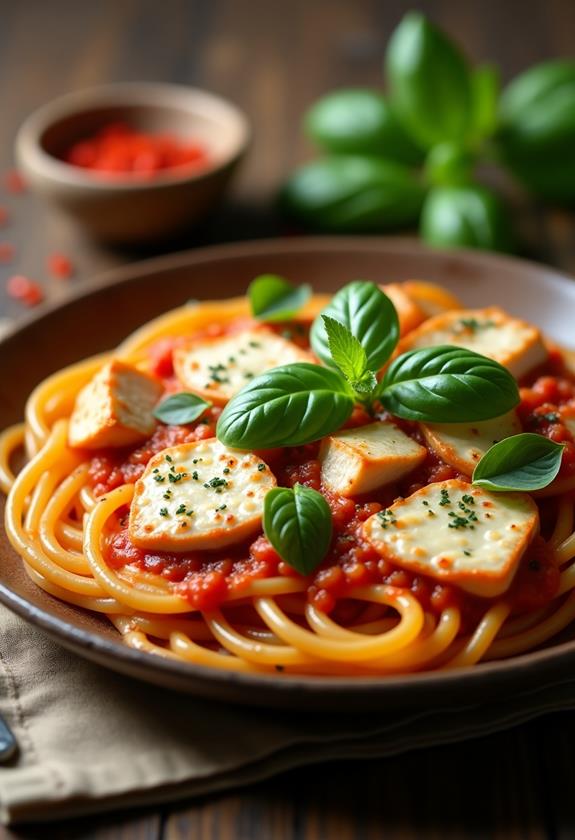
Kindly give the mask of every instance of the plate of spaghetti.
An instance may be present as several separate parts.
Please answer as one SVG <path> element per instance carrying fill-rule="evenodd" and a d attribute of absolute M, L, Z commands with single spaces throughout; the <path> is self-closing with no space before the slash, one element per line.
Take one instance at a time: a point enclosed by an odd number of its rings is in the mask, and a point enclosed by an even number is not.
<path fill-rule="evenodd" d="M 359 709 L 387 705 L 435 706 L 455 697 L 476 699 L 566 677 L 575 657 L 575 340 L 572 334 L 575 285 L 550 270 L 504 257 L 431 251 L 405 240 L 309 239 L 222 246 L 120 269 L 63 305 L 36 317 L 0 343 L 2 380 L 0 463 L 5 529 L 1 544 L 0 596 L 3 602 L 79 653 L 123 672 L 192 692 L 241 702 Z"/>

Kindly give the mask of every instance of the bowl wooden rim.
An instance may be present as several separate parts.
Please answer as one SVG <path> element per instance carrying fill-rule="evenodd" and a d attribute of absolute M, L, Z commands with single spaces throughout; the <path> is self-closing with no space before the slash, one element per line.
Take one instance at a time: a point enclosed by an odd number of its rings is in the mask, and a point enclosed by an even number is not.
<path fill-rule="evenodd" d="M 183 85 L 155 82 L 125 82 L 91 87 L 67 93 L 39 107 L 26 118 L 17 133 L 15 143 L 16 155 L 24 169 L 29 169 L 52 182 L 74 188 L 90 189 L 100 193 L 124 191 L 129 192 L 160 190 L 183 184 L 201 181 L 230 166 L 243 155 L 250 144 L 252 133 L 247 115 L 230 101 L 203 89 Z M 95 178 L 81 169 L 62 161 L 46 152 L 40 141 L 43 134 L 50 126 L 67 117 L 101 107 L 128 106 L 136 105 L 187 110 L 192 114 L 197 103 L 219 115 L 235 127 L 238 140 L 228 152 L 208 167 L 197 172 L 179 172 L 177 168 L 156 173 L 154 179 L 134 180 L 116 178 L 108 180 Z"/>

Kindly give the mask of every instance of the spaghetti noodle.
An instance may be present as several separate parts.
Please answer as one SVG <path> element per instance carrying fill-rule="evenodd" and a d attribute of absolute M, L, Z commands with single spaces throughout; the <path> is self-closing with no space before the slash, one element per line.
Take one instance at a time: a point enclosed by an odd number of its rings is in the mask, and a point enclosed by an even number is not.
<path fill-rule="evenodd" d="M 550 640 L 575 620 L 574 439 L 559 419 L 557 407 L 575 406 L 575 380 L 563 366 L 560 351 L 553 350 L 545 367 L 524 384 L 519 415 L 523 426 L 567 443 L 561 476 L 536 498 L 540 511 L 542 535 L 527 549 L 510 589 L 496 599 L 479 598 L 448 584 L 397 567 L 361 539 L 361 524 L 399 496 L 405 496 L 425 484 L 459 476 L 431 450 L 413 475 L 359 498 L 345 498 L 322 488 L 317 444 L 267 454 L 280 485 L 302 484 L 322 489 L 332 510 L 334 529 L 333 545 L 324 563 L 308 577 L 288 568 L 261 533 L 235 546 L 200 552 L 146 550 L 131 543 L 125 520 L 134 496 L 134 487 L 151 457 L 170 446 L 212 438 L 220 409 L 212 406 L 200 420 L 179 426 L 159 425 L 144 443 L 114 450 L 90 451 L 69 446 L 68 425 L 79 392 L 112 357 L 160 377 L 167 393 L 179 390 L 171 365 L 171 353 L 182 338 L 223 334 L 251 321 L 246 299 L 184 306 L 160 317 L 135 332 L 111 355 L 98 356 L 62 370 L 38 385 L 27 402 L 25 423 L 8 429 L 0 436 L 0 486 L 7 495 L 5 524 L 9 538 L 34 583 L 56 598 L 108 617 L 131 648 L 214 668 L 247 672 L 328 675 L 383 675 L 431 669 L 451 669 L 524 653 Z M 308 323 L 326 304 L 328 299 L 315 295 L 298 317 L 294 334 L 304 348 Z M 351 419 L 355 427 L 371 421 L 358 408 Z M 14 466 L 24 452 L 26 461 L 19 473 Z M 422 443 L 411 423 L 403 426 Z M 438 289 L 437 298 L 443 305 L 446 294 Z"/>

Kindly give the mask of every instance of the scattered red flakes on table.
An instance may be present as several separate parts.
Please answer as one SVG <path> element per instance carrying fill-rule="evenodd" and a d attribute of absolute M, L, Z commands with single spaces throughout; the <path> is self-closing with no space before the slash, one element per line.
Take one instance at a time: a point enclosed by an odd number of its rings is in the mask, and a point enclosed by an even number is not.
<path fill-rule="evenodd" d="M 9 219 L 9 215 L 8 211 L 4 207 L 0 205 L 0 227 L 1 227 L 7 223 Z"/>
<path fill-rule="evenodd" d="M 63 156 L 63 160 L 69 164 L 109 176 L 123 176 L 150 177 L 160 172 L 178 167 L 187 167 L 192 170 L 201 170 L 209 167 L 210 160 L 205 148 L 200 143 L 184 140 L 172 134 L 152 134 L 141 132 L 124 123 L 112 123 L 105 126 L 92 136 L 74 143 Z"/>
<path fill-rule="evenodd" d="M 0 242 L 0 263 L 9 263 L 13 260 L 15 252 L 14 246 L 8 242 Z"/>
<path fill-rule="evenodd" d="M 25 305 L 31 307 L 40 303 L 44 298 L 44 294 L 42 288 L 38 283 L 23 275 L 14 275 L 7 280 L 7 292 L 9 296 L 21 302 Z"/>
<path fill-rule="evenodd" d="M 74 268 L 70 259 L 64 253 L 52 253 L 48 258 L 47 262 L 48 272 L 57 279 L 66 280 L 72 277 L 74 273 Z"/>
<path fill-rule="evenodd" d="M 13 194 L 20 194 L 26 191 L 26 184 L 21 173 L 16 169 L 11 169 L 6 172 L 4 180 L 5 186 L 8 191 Z"/>

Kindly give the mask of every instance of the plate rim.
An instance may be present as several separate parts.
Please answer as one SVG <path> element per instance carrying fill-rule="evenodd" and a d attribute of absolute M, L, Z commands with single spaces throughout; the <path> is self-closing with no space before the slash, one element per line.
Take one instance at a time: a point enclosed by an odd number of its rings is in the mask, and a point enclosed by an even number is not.
<path fill-rule="evenodd" d="M 540 675 L 562 664 L 575 663 L 575 639 L 507 659 L 490 661 L 449 671 L 428 671 L 385 676 L 378 675 L 363 677 L 296 675 L 254 674 L 229 671 L 161 657 L 131 648 L 117 641 L 76 625 L 31 602 L 0 580 L 0 602 L 24 619 L 43 630 L 62 644 L 99 661 L 105 656 L 136 670 L 164 673 L 184 681 L 234 686 L 247 690 L 265 687 L 280 695 L 298 692 L 324 696 L 370 694 L 389 696 L 402 695 L 405 691 L 446 690 L 465 681 L 470 687 L 489 680 L 500 685 L 516 676 L 529 677 L 533 671 Z M 495 268 L 501 264 L 546 276 L 561 284 L 575 282 L 568 274 L 536 262 L 510 256 L 464 249 L 433 249 L 409 237 L 316 236 L 262 239 L 212 245 L 149 258 L 101 272 L 69 293 L 65 301 L 43 304 L 33 313 L 21 318 L 0 336 L 0 351 L 13 337 L 79 300 L 105 292 L 109 287 L 135 281 L 140 276 L 220 259 L 234 259 L 268 254 L 363 250 L 425 255 L 435 258 L 454 257 Z"/>
<path fill-rule="evenodd" d="M 92 278 L 69 290 L 64 300 L 42 302 L 31 312 L 23 313 L 12 323 L 3 328 L 0 338 L 0 346 L 12 336 L 58 310 L 64 309 L 78 300 L 103 291 L 109 286 L 132 281 L 137 276 L 163 270 L 182 267 L 190 263 L 210 262 L 214 257 L 231 259 L 268 253 L 276 254 L 293 251 L 310 252 L 332 249 L 342 251 L 353 250 L 368 250 L 376 252 L 384 248 L 395 253 L 416 252 L 422 256 L 467 259 L 496 268 L 500 264 L 530 272 L 544 273 L 552 282 L 565 283 L 575 283 L 575 278 L 567 273 L 541 262 L 517 256 L 468 248 L 435 248 L 424 244 L 417 237 L 403 236 L 352 236 L 315 235 L 311 236 L 278 237 L 219 243 L 157 255 L 96 272 Z"/>

